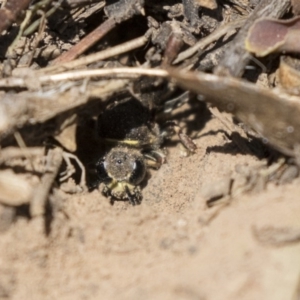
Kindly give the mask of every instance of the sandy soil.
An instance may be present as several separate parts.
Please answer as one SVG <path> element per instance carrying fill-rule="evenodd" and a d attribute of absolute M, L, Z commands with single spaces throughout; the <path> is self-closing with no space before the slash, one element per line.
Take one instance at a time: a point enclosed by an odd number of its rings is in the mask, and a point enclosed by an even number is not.
<path fill-rule="evenodd" d="M 278 300 L 287 299 L 299 299 L 300 251 L 300 224 L 299 179 L 285 185 L 268 184 L 266 190 L 258 193 L 244 192 L 230 200 L 227 205 L 218 204 L 209 209 L 201 193 L 204 187 L 234 174 L 236 164 L 253 166 L 259 162 L 257 157 L 240 153 L 236 146 L 225 136 L 223 127 L 219 120 L 211 118 L 194 139 L 198 147 L 196 154 L 182 158 L 182 149 L 178 143 L 168 147 L 168 162 L 157 171 L 153 171 L 143 191 L 144 199 L 141 205 L 134 207 L 125 202 L 116 202 L 113 206 L 96 190 L 91 193 L 72 195 L 60 193 L 62 201 L 54 210 L 48 233 L 45 235 L 45 220 L 41 218 L 29 219 L 20 215 L 14 224 L 0 236 L 0 299 L 184 299 L 252 299 Z M 192 118 L 191 122 L 201 123 L 200 119 Z"/>

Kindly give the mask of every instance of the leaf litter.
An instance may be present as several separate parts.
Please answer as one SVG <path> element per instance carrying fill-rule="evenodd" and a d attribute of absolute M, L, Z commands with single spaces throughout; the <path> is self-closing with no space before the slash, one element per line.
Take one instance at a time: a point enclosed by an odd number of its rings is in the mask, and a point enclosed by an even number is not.
<path fill-rule="evenodd" d="M 129 0 L 107 1 L 63 0 L 17 1 L 0 1 L 0 196 L 0 298 L 63 299 L 141 299 L 299 299 L 299 293 L 299 185 L 299 76 L 298 72 L 299 48 L 296 42 L 299 1 L 241 0 L 221 1 L 171 0 L 157 1 Z M 90 188 L 97 179 L 95 167 L 104 150 L 95 128 L 99 114 L 129 97 L 134 97 L 153 112 L 161 128 L 171 128 L 179 134 L 167 139 L 162 146 L 167 160 L 158 170 L 150 170 L 141 187 L 144 196 L 141 205 L 134 207 L 126 201 L 115 201 L 114 205 L 100 193 L 101 188 Z M 190 137 L 197 146 L 195 153 L 189 153 L 179 142 L 179 137 L 188 142 Z M 268 39 L 260 39 L 268 29 Z M 278 37 L 278 30 L 285 34 Z"/>

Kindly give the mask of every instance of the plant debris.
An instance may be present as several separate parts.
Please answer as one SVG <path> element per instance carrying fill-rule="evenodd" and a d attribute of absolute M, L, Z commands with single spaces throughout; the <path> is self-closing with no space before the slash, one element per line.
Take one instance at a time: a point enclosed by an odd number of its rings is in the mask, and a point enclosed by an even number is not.
<path fill-rule="evenodd" d="M 209 108 L 211 113 L 230 131 L 231 138 L 243 153 L 253 153 L 246 141 L 252 138 L 247 131 L 240 129 L 218 111 L 226 110 L 254 131 L 253 137 L 262 139 L 262 148 L 270 144 L 283 153 L 298 159 L 299 128 L 297 99 L 291 97 L 289 92 L 296 94 L 297 79 L 289 88 L 287 80 L 294 71 L 280 64 L 278 80 L 287 93 L 272 91 L 241 79 L 223 78 L 221 74 L 241 75 L 250 56 L 248 51 L 254 40 L 251 35 L 257 36 L 254 26 L 262 26 L 261 32 L 266 29 L 276 36 L 276 26 L 283 26 L 289 33 L 297 24 L 298 17 L 287 21 L 272 19 L 283 15 L 289 11 L 290 3 L 286 0 L 270 9 L 272 3 L 264 1 L 254 4 L 235 2 L 231 5 L 218 5 L 213 1 L 186 1 L 154 5 L 145 1 L 120 0 L 113 3 L 43 1 L 18 4 L 8 1 L 1 10 L 7 14 L 5 23 L 6 28 L 16 29 L 17 36 L 11 39 L 9 30 L 0 37 L 7 46 L 3 50 L 2 76 L 0 86 L 2 90 L 0 106 L 0 137 L 3 155 L 15 146 L 15 142 L 26 151 L 25 161 L 31 156 L 30 144 L 45 148 L 40 160 L 53 146 L 62 149 L 61 159 L 54 174 L 59 175 L 61 184 L 72 178 L 81 186 L 76 191 L 85 190 L 91 179 L 98 157 L 85 158 L 78 137 L 78 130 L 97 118 L 114 96 L 119 101 L 130 95 L 163 116 L 163 112 L 170 114 L 189 100 L 195 101 L 195 97 L 176 87 L 170 78 L 175 78 L 177 82 L 197 93 L 218 108 Z M 212 75 L 199 72 L 202 62 L 217 51 L 223 57 L 218 66 Z M 61 54 L 55 58 L 39 56 L 40 50 L 54 44 Z M 45 204 L 55 180 L 52 176 L 49 185 L 41 184 L 41 200 L 34 200 Z M 25 17 L 20 26 L 12 24 L 18 15 Z M 270 71 L 265 68 L 255 69 L 262 76 Z M 243 40 L 248 46 L 240 52 Z M 91 132 L 91 143 L 97 145 Z M 7 16 L 14 7 L 14 16 Z M 61 165 L 65 166 L 65 171 L 59 171 Z M 70 38 L 65 43 L 67 30 Z M 170 124 L 177 124 L 179 120 L 173 120 Z M 76 26 L 70 27 L 70 19 Z M 66 16 L 59 19 L 63 11 Z M 134 24 L 142 24 L 138 29 Z M 264 21 L 271 26 L 266 28 Z M 119 40 L 121 31 L 124 37 Z M 260 56 L 262 52 L 253 51 Z M 84 130 L 94 131 L 92 127 Z M 238 58 L 239 64 L 233 63 Z M 45 210 L 39 208 L 43 215 Z"/>
<path fill-rule="evenodd" d="M 299 43 L 297 40 L 300 30 L 300 18 L 298 17 L 288 20 L 261 19 L 255 22 L 249 30 L 248 35 L 246 39 L 246 48 L 248 51 L 256 54 L 256 56 L 262 57 L 274 52 L 280 52 L 284 53 L 291 52 L 298 53 L 300 52 Z"/>
<path fill-rule="evenodd" d="M 293 0 L 164 0 L 160 1 L 136 0 L 97 1 L 93 0 L 0 0 L 0 239 L 0 299 L 53 298 L 78 298 L 133 299 L 144 297 L 151 299 L 299 299 L 299 243 L 299 202 L 296 196 L 299 192 L 300 139 L 299 52 L 299 1 Z M 133 102 L 141 109 L 121 108 L 128 102 Z M 127 171 L 120 166 L 128 159 Z M 157 269 L 153 277 L 152 265 Z"/>

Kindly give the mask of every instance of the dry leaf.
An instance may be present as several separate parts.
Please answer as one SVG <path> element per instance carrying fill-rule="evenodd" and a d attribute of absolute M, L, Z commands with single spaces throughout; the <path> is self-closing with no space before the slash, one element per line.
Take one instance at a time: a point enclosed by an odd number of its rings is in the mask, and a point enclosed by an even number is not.
<path fill-rule="evenodd" d="M 247 125 L 251 127 L 264 137 L 269 142 L 276 148 L 287 155 L 296 156 L 300 143 L 300 98 L 281 93 L 256 86 L 255 84 L 232 78 L 213 75 L 204 73 L 188 72 L 173 70 L 169 70 L 169 74 L 183 87 L 204 96 L 205 100 L 211 103 L 223 111 L 230 112 Z"/>
<path fill-rule="evenodd" d="M 262 57 L 274 52 L 294 52 L 292 53 L 300 52 L 300 41 L 299 37 L 300 33 L 300 17 L 298 17 L 288 20 L 280 20 L 265 18 L 257 20 L 252 26 L 249 30 L 245 43 L 245 48 L 250 52 L 255 53 L 255 55 Z"/>

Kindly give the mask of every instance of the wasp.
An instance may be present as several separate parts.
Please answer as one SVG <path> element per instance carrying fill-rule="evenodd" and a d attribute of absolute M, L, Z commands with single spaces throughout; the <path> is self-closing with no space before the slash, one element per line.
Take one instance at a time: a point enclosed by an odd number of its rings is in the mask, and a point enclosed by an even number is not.
<path fill-rule="evenodd" d="M 99 115 L 97 125 L 97 134 L 104 143 L 106 151 L 96 164 L 96 170 L 100 183 L 103 183 L 102 193 L 106 196 L 111 198 L 112 204 L 114 200 L 127 200 L 133 205 L 140 204 L 142 199 L 141 185 L 146 178 L 147 170 L 149 168 L 159 169 L 162 164 L 166 161 L 166 156 L 162 146 L 163 141 L 168 134 L 168 130 L 162 130 L 159 125 L 155 122 L 152 109 L 142 103 L 140 100 L 130 97 L 108 107 Z M 194 151 L 194 144 L 186 138 L 185 144 L 191 144 Z M 182 139 L 183 134 L 180 132 L 181 136 L 179 135 Z"/>

